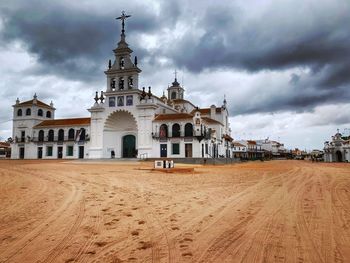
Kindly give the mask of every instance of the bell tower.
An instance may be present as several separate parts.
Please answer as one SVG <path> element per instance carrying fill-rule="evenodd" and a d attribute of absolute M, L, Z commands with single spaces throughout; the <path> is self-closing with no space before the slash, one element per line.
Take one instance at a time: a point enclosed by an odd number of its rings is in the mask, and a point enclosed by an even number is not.
<path fill-rule="evenodd" d="M 184 88 L 180 86 L 180 84 L 177 80 L 177 73 L 176 69 L 174 73 L 175 75 L 175 79 L 171 86 L 167 88 L 168 94 L 168 99 L 171 100 L 180 99 L 184 99 Z"/>
<path fill-rule="evenodd" d="M 122 21 L 122 28 L 120 41 L 118 43 L 116 49 L 113 50 L 115 57 L 113 64 L 110 59 L 108 66 L 108 70 L 104 72 L 107 76 L 107 86 L 106 93 L 110 92 L 130 90 L 133 89 L 138 89 L 138 78 L 141 71 L 137 65 L 137 57 L 135 56 L 132 62 L 131 53 L 133 52 L 129 47 L 125 39 L 125 20 L 132 15 L 126 15 L 124 11 L 123 11 L 121 16 L 115 19 Z"/>

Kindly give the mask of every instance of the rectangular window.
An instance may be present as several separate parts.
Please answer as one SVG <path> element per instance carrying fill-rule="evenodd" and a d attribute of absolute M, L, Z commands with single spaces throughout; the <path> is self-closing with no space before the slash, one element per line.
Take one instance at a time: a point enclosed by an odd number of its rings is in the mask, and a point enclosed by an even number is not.
<path fill-rule="evenodd" d="M 118 96 L 117 99 L 117 106 L 124 106 L 124 96 Z"/>
<path fill-rule="evenodd" d="M 172 154 L 176 155 L 174 154 L 180 154 L 180 146 L 179 145 L 181 144 L 177 143 L 173 143 L 172 146 Z"/>
<path fill-rule="evenodd" d="M 46 151 L 46 155 L 49 156 L 53 156 L 53 147 L 51 146 L 47 146 Z"/>
<path fill-rule="evenodd" d="M 208 144 L 205 144 L 205 154 L 208 154 Z"/>
<path fill-rule="evenodd" d="M 127 97 L 126 95 L 126 106 L 132 106 L 133 104 L 133 96 L 132 95 L 128 95 Z"/>
<path fill-rule="evenodd" d="M 66 155 L 69 156 L 73 156 L 73 151 L 74 147 L 72 146 L 67 146 L 67 151 Z"/>
<path fill-rule="evenodd" d="M 109 97 L 109 107 L 115 107 L 116 106 L 115 103 L 115 97 Z"/>

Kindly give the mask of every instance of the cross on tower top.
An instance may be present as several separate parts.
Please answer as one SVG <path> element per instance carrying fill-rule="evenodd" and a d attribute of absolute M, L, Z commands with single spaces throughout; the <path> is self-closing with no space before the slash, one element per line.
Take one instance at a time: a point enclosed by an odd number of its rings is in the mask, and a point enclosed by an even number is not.
<path fill-rule="evenodd" d="M 175 77 L 175 81 L 177 78 L 177 72 L 176 68 L 174 72 Z"/>
<path fill-rule="evenodd" d="M 124 10 L 123 12 L 122 10 L 122 15 L 116 18 L 117 20 L 121 20 L 122 22 L 122 35 L 124 35 L 125 31 L 125 20 L 130 17 L 132 16 L 130 15 L 126 15 Z"/>

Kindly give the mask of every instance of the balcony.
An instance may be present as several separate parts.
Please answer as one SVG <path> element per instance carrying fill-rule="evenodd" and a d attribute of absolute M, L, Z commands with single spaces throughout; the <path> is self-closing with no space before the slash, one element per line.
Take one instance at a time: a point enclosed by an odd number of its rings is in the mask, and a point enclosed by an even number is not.
<path fill-rule="evenodd" d="M 84 139 L 83 137 L 82 141 L 81 138 L 76 139 L 74 138 L 69 138 L 68 136 L 64 136 L 63 138 L 56 136 L 52 137 L 54 138 L 50 138 L 47 136 L 45 136 L 43 140 L 39 140 L 39 138 L 37 137 L 33 137 L 31 140 L 31 142 L 38 143 L 38 144 L 42 143 L 53 142 L 58 144 L 62 144 L 65 142 L 85 142 L 90 140 L 90 139 L 89 135 L 86 135 Z"/>
<path fill-rule="evenodd" d="M 17 143 L 25 143 L 30 142 L 30 137 L 28 136 L 26 137 L 19 137 L 21 138 L 15 137 L 14 142 Z"/>
<path fill-rule="evenodd" d="M 195 138 L 196 138 L 200 141 L 203 139 L 210 139 L 210 138 L 208 135 L 210 134 L 201 132 L 197 133 L 198 135 L 195 134 L 195 131 L 192 136 L 186 136 L 182 134 L 179 135 L 181 136 L 175 136 L 169 135 L 165 137 L 160 137 L 159 133 L 158 132 L 154 133 L 154 131 L 152 134 L 152 138 L 158 140 L 165 142 L 166 141 L 169 139 L 183 139 L 186 141 L 192 140 Z"/>

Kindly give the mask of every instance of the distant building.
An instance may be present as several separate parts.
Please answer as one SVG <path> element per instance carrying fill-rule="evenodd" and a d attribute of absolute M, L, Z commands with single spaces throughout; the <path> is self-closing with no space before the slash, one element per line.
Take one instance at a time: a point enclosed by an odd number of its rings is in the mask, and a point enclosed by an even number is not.
<path fill-rule="evenodd" d="M 237 141 L 233 141 L 232 144 L 232 157 L 237 158 L 248 158 L 248 156 L 247 147 L 243 144 Z"/>
<path fill-rule="evenodd" d="M 263 140 L 258 140 L 256 141 L 258 145 L 261 145 L 261 149 L 265 152 L 265 156 L 269 158 L 284 158 L 288 157 L 289 152 L 285 149 L 284 144 L 279 142 L 267 139 Z"/>
<path fill-rule="evenodd" d="M 333 137 L 332 135 L 332 139 L 329 143 L 329 141 L 326 141 L 324 145 L 324 161 L 327 162 L 349 162 L 350 160 L 350 137 L 342 136 L 342 134 L 338 131 Z"/>
<path fill-rule="evenodd" d="M 297 148 L 293 149 L 295 150 L 291 150 L 291 157 L 294 159 L 302 160 L 306 158 L 308 155 L 308 154 L 305 150 L 301 150 Z"/>
<path fill-rule="evenodd" d="M 261 147 L 261 145 L 254 140 L 241 140 L 237 142 L 241 144 L 246 148 L 246 158 L 253 160 L 257 159 L 261 159 L 264 158 L 264 152 Z"/>
<path fill-rule="evenodd" d="M 4 142 L 0 142 L 0 158 L 10 158 L 11 156 L 11 148 L 10 143 Z"/>
<path fill-rule="evenodd" d="M 323 161 L 324 159 L 323 160 L 324 156 L 324 152 L 320 150 L 316 149 L 314 149 L 310 152 L 309 156 L 310 155 L 311 160 L 319 161 Z"/>

